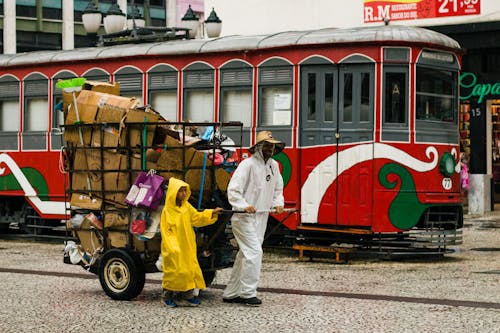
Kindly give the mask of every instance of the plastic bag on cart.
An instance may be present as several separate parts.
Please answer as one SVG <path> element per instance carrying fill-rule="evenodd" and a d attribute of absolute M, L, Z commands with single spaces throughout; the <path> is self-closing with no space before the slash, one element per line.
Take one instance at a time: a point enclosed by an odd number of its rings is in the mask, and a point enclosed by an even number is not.
<path fill-rule="evenodd" d="M 89 254 L 88 254 L 78 245 L 73 241 L 67 241 L 66 244 L 64 251 L 64 256 L 65 260 L 69 260 L 70 263 L 75 265 L 79 264 L 83 262 L 83 264 L 88 265 L 88 264 L 91 259 Z"/>
<path fill-rule="evenodd" d="M 137 208 L 133 208 L 131 214 L 132 217 L 129 228 L 130 233 L 134 234 L 139 240 L 147 241 L 151 239 L 160 234 L 159 225 L 160 225 L 161 213 L 163 206 L 164 205 L 160 205 L 158 210 L 151 211 L 144 209 Z"/>
<path fill-rule="evenodd" d="M 125 199 L 126 203 L 132 206 L 145 208 L 149 208 L 155 210 L 161 202 L 164 194 L 164 189 L 165 179 L 161 176 L 156 174 L 156 170 L 150 170 L 148 173 L 141 171 L 134 182 Z"/>
<path fill-rule="evenodd" d="M 130 228 L 130 232 L 133 234 L 142 234 L 145 232 L 146 228 L 146 220 L 144 219 L 136 219 L 132 221 Z"/>
<path fill-rule="evenodd" d="M 162 270 L 162 257 L 161 253 L 160 253 L 158 258 L 155 263 L 156 268 L 161 272 Z"/>

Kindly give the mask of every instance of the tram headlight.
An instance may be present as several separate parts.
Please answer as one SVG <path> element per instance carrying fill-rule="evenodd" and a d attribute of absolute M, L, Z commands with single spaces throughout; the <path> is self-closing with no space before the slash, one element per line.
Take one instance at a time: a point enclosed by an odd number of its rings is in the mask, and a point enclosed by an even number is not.
<path fill-rule="evenodd" d="M 441 157 L 440 162 L 440 171 L 443 175 L 447 177 L 451 177 L 453 175 L 455 167 L 456 164 L 455 159 L 449 152 L 445 152 Z"/>

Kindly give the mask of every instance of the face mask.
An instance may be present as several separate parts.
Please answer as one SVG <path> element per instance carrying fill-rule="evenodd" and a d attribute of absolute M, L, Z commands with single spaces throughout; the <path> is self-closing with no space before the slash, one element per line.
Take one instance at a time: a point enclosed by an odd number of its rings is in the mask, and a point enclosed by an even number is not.
<path fill-rule="evenodd" d="M 276 145 L 265 142 L 264 142 L 262 146 L 261 145 L 261 150 L 263 158 L 266 161 L 274 155 L 275 147 L 275 146 Z"/>

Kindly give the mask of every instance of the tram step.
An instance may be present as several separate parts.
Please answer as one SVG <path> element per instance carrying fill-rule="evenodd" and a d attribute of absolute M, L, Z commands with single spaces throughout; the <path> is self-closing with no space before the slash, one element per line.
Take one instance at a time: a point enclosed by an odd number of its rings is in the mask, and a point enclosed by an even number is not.
<path fill-rule="evenodd" d="M 320 227 L 316 225 L 312 226 L 302 224 L 302 225 L 297 226 L 297 231 L 323 232 L 338 233 L 359 234 L 370 234 L 374 233 L 372 231 L 368 229 L 356 228 L 345 228 L 327 227 L 329 228 L 324 227 Z"/>
<path fill-rule="evenodd" d="M 302 261 L 304 260 L 304 251 L 316 252 L 331 253 L 335 253 L 335 262 L 341 262 L 341 255 L 343 255 L 345 264 L 347 262 L 347 258 L 348 254 L 354 249 L 350 248 L 346 248 L 331 246 L 306 245 L 303 244 L 293 244 L 293 249 L 299 251 L 299 260 Z M 309 257 L 312 258 L 312 256 Z"/>
<path fill-rule="evenodd" d="M 9 229 L 18 230 L 20 229 L 19 224 L 18 222 L 13 222 L 9 224 Z"/>

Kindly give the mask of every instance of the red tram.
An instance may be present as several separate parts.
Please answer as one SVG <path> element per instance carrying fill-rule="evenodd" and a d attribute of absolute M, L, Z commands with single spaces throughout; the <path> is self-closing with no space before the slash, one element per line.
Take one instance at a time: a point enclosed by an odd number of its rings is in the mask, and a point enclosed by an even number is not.
<path fill-rule="evenodd" d="M 421 28 L 388 25 L 353 29 L 327 29 L 256 36 L 231 36 L 213 39 L 200 39 L 88 48 L 63 51 L 47 51 L 0 56 L 0 222 L 11 223 L 14 216 L 39 216 L 29 227 L 50 219 L 65 219 L 65 176 L 59 168 L 62 114 L 54 108 L 62 99 L 61 91 L 55 88 L 57 80 L 81 76 L 91 80 L 120 82 L 122 96 L 135 96 L 144 104 L 150 104 L 170 121 L 219 122 L 241 121 L 244 125 L 242 147 L 251 147 L 259 130 L 271 130 L 274 135 L 287 143 L 286 150 L 275 157 L 280 163 L 284 180 L 286 206 L 300 209 L 283 222 L 288 230 L 321 234 L 326 244 L 351 238 L 355 242 L 404 242 L 410 247 L 441 248 L 461 242 L 462 213 L 458 163 L 458 95 L 461 49 L 457 42 L 441 34 Z M 27 212 L 31 206 L 37 214 Z"/>

